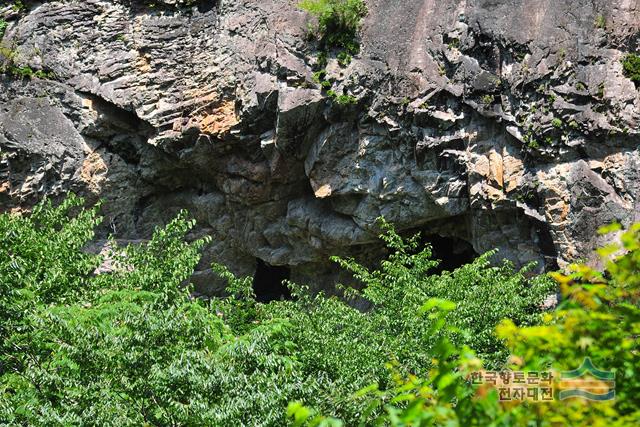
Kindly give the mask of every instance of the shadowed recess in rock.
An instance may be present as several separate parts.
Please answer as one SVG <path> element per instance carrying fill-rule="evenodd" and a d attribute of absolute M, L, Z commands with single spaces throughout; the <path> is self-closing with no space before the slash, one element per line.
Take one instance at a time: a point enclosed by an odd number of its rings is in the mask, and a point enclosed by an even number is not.
<path fill-rule="evenodd" d="M 451 271 L 473 261 L 478 255 L 474 250 L 470 243 L 458 238 L 452 237 L 445 237 L 437 235 L 427 235 L 422 239 L 424 244 L 429 244 L 432 248 L 432 253 L 433 259 L 440 260 L 440 264 L 433 272 L 440 273 L 444 271 Z"/>
<path fill-rule="evenodd" d="M 273 266 L 257 258 L 257 265 L 253 283 L 253 287 L 257 301 L 266 303 L 274 300 L 291 299 L 291 294 L 288 287 L 282 282 L 290 278 L 290 269 L 286 266 Z"/>

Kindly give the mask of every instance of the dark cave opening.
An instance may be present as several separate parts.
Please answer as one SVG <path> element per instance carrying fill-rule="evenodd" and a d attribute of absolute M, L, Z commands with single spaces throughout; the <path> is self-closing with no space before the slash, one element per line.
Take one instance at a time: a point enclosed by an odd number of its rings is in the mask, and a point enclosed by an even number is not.
<path fill-rule="evenodd" d="M 276 300 L 286 300 L 291 299 L 291 294 L 289 288 L 282 282 L 290 278 L 290 269 L 286 266 L 273 266 L 257 258 L 257 266 L 253 281 L 253 288 L 257 301 L 265 303 Z"/>
<path fill-rule="evenodd" d="M 455 269 L 471 262 L 479 256 L 475 251 L 470 243 L 462 239 L 454 237 L 445 237 L 438 235 L 427 235 L 422 238 L 422 243 L 431 245 L 432 249 L 432 255 L 433 259 L 441 260 L 439 266 L 431 272 L 434 273 L 440 273 L 444 271 L 451 271 Z"/>

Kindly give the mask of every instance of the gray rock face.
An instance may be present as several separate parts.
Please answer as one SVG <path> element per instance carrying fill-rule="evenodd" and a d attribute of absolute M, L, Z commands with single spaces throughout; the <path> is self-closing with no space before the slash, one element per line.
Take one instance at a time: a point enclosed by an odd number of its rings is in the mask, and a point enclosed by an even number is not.
<path fill-rule="evenodd" d="M 45 1 L 20 14 L 7 7 L 0 12 L 9 23 L 0 52 L 2 65 L 52 72 L 49 79 L 0 76 L 0 210 L 27 209 L 44 195 L 58 197 L 70 190 L 106 202 L 103 234 L 114 233 L 121 239 L 143 239 L 183 207 L 199 220 L 197 233 L 215 236 L 194 278 L 201 293 L 219 292 L 220 285 L 207 268 L 211 260 L 227 263 L 236 273 L 253 275 L 257 258 L 269 264 L 290 266 L 292 279 L 327 288 L 343 277 L 327 258 L 334 253 L 374 260 L 382 254 L 374 219 L 382 215 L 400 229 L 466 241 L 479 253 L 493 248 L 520 265 L 536 260 L 541 270 L 591 256 L 591 250 L 601 242 L 596 228 L 615 219 L 627 225 L 640 219 L 639 95 L 633 83 L 624 76 L 620 59 L 638 44 L 640 8 L 634 0 L 517 0 L 501 1 L 367 0 L 368 12 L 361 29 L 361 52 L 344 68 L 330 54 L 326 74 L 336 93 L 354 96 L 357 103 L 343 106 L 333 101 L 312 78 L 317 53 L 306 35 L 310 19 L 291 0 L 162 0 L 152 7 L 142 0 Z"/>

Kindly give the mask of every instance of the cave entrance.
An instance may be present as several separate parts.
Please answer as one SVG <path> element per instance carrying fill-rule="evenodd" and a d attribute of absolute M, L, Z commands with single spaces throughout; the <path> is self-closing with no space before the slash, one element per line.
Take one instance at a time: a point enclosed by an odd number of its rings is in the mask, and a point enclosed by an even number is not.
<path fill-rule="evenodd" d="M 264 303 L 276 300 L 287 300 L 291 299 L 291 294 L 289 288 L 282 282 L 290 278 L 290 269 L 286 266 L 273 266 L 260 259 L 257 259 L 257 266 L 253 281 L 253 288 L 257 301 Z"/>
<path fill-rule="evenodd" d="M 422 240 L 424 244 L 430 244 L 432 248 L 432 258 L 440 260 L 440 264 L 431 272 L 439 274 L 444 271 L 451 271 L 455 269 L 471 262 L 479 256 L 475 251 L 470 243 L 462 239 L 454 237 L 445 237 L 438 235 L 425 235 Z"/>

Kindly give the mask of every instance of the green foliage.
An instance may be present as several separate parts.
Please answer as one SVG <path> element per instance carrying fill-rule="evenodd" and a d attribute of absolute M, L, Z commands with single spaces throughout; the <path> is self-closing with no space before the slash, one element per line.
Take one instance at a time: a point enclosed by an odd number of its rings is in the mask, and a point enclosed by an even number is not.
<path fill-rule="evenodd" d="M 16 78 L 23 79 L 27 78 L 30 79 L 34 78 L 45 79 L 54 79 L 56 74 L 51 71 L 39 70 L 34 70 L 28 66 L 17 66 L 16 63 L 17 52 L 12 49 L 0 46 L 0 54 L 6 58 L 5 64 L 0 67 L 0 74 L 5 74 Z M 3 30 L 0 22 L 0 30 Z"/>
<path fill-rule="evenodd" d="M 342 51 L 338 53 L 337 58 L 339 64 L 343 67 L 345 67 L 349 65 L 352 59 L 352 58 L 351 54 L 346 51 Z"/>
<path fill-rule="evenodd" d="M 157 231 L 147 245 L 117 249 L 112 254 L 115 270 L 108 274 L 94 275 L 93 271 L 101 262 L 100 257 L 82 251 L 93 235 L 93 229 L 98 222 L 97 209 L 82 210 L 82 200 L 72 196 L 56 208 L 49 201 L 38 205 L 30 216 L 0 215 L 0 311 L 2 318 L 0 357 L 0 421 L 12 424 L 39 425 L 138 425 L 147 423 L 156 425 L 199 424 L 212 417 L 206 400 L 220 387 L 215 375 L 222 376 L 212 356 L 221 345 L 227 329 L 219 318 L 201 303 L 190 299 L 187 290 L 179 286 L 192 272 L 204 240 L 184 244 L 183 237 L 193 225 L 182 214 L 163 229 Z"/>
<path fill-rule="evenodd" d="M 6 21 L 2 18 L 0 18 L 0 42 L 4 36 L 4 34 L 8 25 Z"/>
<path fill-rule="evenodd" d="M 519 324 L 534 323 L 540 311 L 539 304 L 552 286 L 548 280 L 530 281 L 507 264 L 492 268 L 487 259 L 493 254 L 487 254 L 476 262 L 453 272 L 446 272 L 441 275 L 428 273 L 439 264 L 432 259 L 430 247 L 420 248 L 418 237 L 404 241 L 390 225 L 382 221 L 382 238 L 392 252 L 377 270 L 371 271 L 351 259 L 333 258 L 344 268 L 354 273 L 354 277 L 365 285 L 361 292 L 351 287 L 343 288 L 346 297 L 370 302 L 372 308 L 365 312 L 358 311 L 336 298 L 327 298 L 322 295 L 310 296 L 303 286 L 292 285 L 292 292 L 297 298 L 292 302 L 279 302 L 259 307 L 257 320 L 286 318 L 292 326 L 290 339 L 295 345 L 296 360 L 300 363 L 301 377 L 311 379 L 304 387 L 306 397 L 296 399 L 324 414 L 344 419 L 345 425 L 367 424 L 379 414 L 381 407 L 370 408 L 364 395 L 355 395 L 358 390 L 371 384 L 384 389 L 392 385 L 396 375 L 426 374 L 431 367 L 434 352 L 442 339 L 475 346 L 484 352 L 492 352 L 492 364 L 501 365 L 505 356 L 501 342 L 492 335 L 493 328 L 503 317 L 509 317 Z M 457 309 L 450 312 L 444 321 L 431 317 L 425 301 L 440 301 L 454 287 Z M 394 376 L 386 367 L 391 360 L 398 368 Z M 441 334 L 439 324 L 446 321 L 450 327 Z M 462 330 L 472 324 L 468 333 Z"/>
<path fill-rule="evenodd" d="M 566 56 L 567 53 L 565 48 L 560 48 L 558 52 L 558 54 L 561 60 L 564 60 Z"/>
<path fill-rule="evenodd" d="M 97 216 L 98 207 L 87 211 L 83 210 L 70 220 L 67 215 L 71 210 L 80 208 L 82 201 L 72 195 L 59 206 L 54 208 L 49 201 L 39 204 L 28 217 L 0 215 L 0 349 L 3 355 L 9 351 L 8 340 L 14 333 L 24 328 L 24 319 L 35 306 L 63 303 L 69 300 L 81 299 L 85 293 L 93 291 L 87 283 L 87 276 L 98 266 L 99 260 L 81 251 L 82 247 L 93 238 L 93 228 L 101 221 Z M 13 364 L 1 358 L 2 362 L 2 371 Z"/>
<path fill-rule="evenodd" d="M 334 101 L 339 105 L 345 106 L 348 105 L 352 105 L 357 103 L 357 98 L 353 96 L 344 94 L 338 95 L 333 89 L 327 90 L 327 95 Z M 330 88 L 331 84 L 327 81 L 323 81 L 320 85 L 324 88 Z"/>
<path fill-rule="evenodd" d="M 28 8 L 26 3 L 30 0 L 13 0 L 11 3 L 13 10 L 18 11 L 16 12 L 24 11 Z"/>
<path fill-rule="evenodd" d="M 23 12 L 27 10 L 28 8 L 28 4 L 30 3 L 34 3 L 34 0 L 5 0 L 2 5 L 10 6 L 13 11 L 18 12 Z"/>
<path fill-rule="evenodd" d="M 556 402 L 540 408 L 542 414 L 553 414 L 558 421 L 583 425 L 637 425 L 640 419 L 640 343 L 637 338 L 640 326 L 640 223 L 620 235 L 619 241 L 603 247 L 598 251 L 603 258 L 605 267 L 602 272 L 583 265 L 571 265 L 566 274 L 556 273 L 552 274 L 560 284 L 565 300 L 556 311 L 547 315 L 543 325 L 527 328 L 519 328 L 504 320 L 498 329 L 498 335 L 505 338 L 520 367 L 533 370 L 552 367 L 556 370 L 570 370 L 580 366 L 585 357 L 590 357 L 594 365 L 615 372 L 616 400 L 589 405 L 584 401 Z M 622 229 L 618 224 L 601 229 L 601 233 L 605 234 Z"/>
<path fill-rule="evenodd" d="M 223 266 L 212 266 L 228 283 L 228 297 L 204 301 L 191 298 L 186 282 L 192 273 L 206 239 L 184 242 L 193 224 L 183 212 L 143 245 L 119 247 L 111 240 L 110 272 L 97 274 L 96 269 L 106 260 L 85 250 L 99 221 L 99 206 L 86 210 L 81 199 L 70 195 L 59 207 L 43 201 L 28 215 L 0 215 L 0 424 L 16 425 L 285 425 L 287 416 L 295 426 L 389 425 L 394 426 L 453 425 L 465 426 L 560 425 L 629 426 L 640 422 L 640 224 L 620 234 L 620 241 L 598 250 L 604 259 L 602 272 L 583 265 L 572 265 L 565 274 L 553 274 L 565 299 L 555 311 L 539 316 L 542 299 L 555 288 L 545 276 L 529 278 L 527 270 L 515 271 L 510 264 L 490 265 L 491 252 L 452 272 L 432 273 L 437 264 L 429 247 L 420 247 L 418 236 L 403 240 L 388 223 L 379 222 L 390 255 L 373 271 L 350 259 L 333 258 L 363 285 L 362 289 L 341 286 L 345 296 L 370 303 L 371 309 L 362 312 L 339 298 L 311 294 L 305 286 L 289 284 L 295 300 L 263 304 L 256 302 L 250 278 L 238 279 Z M 572 370 L 589 356 L 596 366 L 616 373 L 616 399 L 602 403 L 576 399 L 533 404 L 500 404 L 496 389 L 471 387 L 468 376 L 482 367 L 501 368 L 509 354 L 509 367 L 518 370 Z M 601 231 L 607 233 L 622 230 L 615 224 Z"/>
<path fill-rule="evenodd" d="M 633 81 L 637 88 L 640 84 L 640 56 L 633 53 L 630 53 L 625 56 L 622 61 L 623 68 L 625 76 Z"/>
<path fill-rule="evenodd" d="M 332 86 L 332 84 L 330 81 L 326 80 L 326 70 L 322 69 L 322 70 L 314 72 L 312 76 L 313 81 L 317 83 L 325 90 L 330 90 Z"/>
<path fill-rule="evenodd" d="M 366 6 L 362 0 L 303 0 L 299 3 L 299 7 L 314 16 L 318 21 L 316 31 L 319 39 L 323 48 L 341 48 L 346 50 L 350 54 L 354 54 L 358 52 L 359 48 L 356 40 L 358 31 L 362 17 L 366 14 Z"/>
<path fill-rule="evenodd" d="M 498 425 L 498 396 L 495 389 L 482 399 L 475 399 L 473 388 L 469 386 L 467 379 L 471 372 L 482 369 L 482 363 L 467 346 L 455 346 L 448 338 L 458 330 L 447 323 L 447 316 L 456 309 L 456 305 L 450 301 L 439 299 L 429 299 L 421 308 L 421 312 L 427 313 L 431 322 L 431 334 L 440 337 L 432 350 L 433 354 L 432 367 L 427 380 L 413 374 L 402 374 L 397 363 L 387 365 L 393 373 L 393 383 L 386 389 L 382 389 L 376 384 L 362 389 L 356 394 L 365 398 L 368 403 L 366 413 L 373 416 L 370 422 L 362 425 L 421 426 L 479 426 Z M 293 402 L 289 407 L 288 415 L 296 421 L 294 425 L 313 427 L 329 425 L 342 426 L 342 421 L 317 415 L 317 411 L 309 409 L 298 402 Z"/>
<path fill-rule="evenodd" d="M 366 14 L 366 6 L 362 0 L 303 0 L 299 3 L 299 7 L 314 16 L 317 20 L 317 26 L 314 30 L 320 42 L 320 47 L 316 65 L 316 71 L 313 76 L 313 80 L 321 86 L 334 101 L 341 105 L 356 104 L 356 98 L 349 95 L 337 95 L 332 89 L 332 83 L 326 79 L 327 56 L 331 49 L 338 49 L 337 60 L 340 66 L 345 67 L 349 65 L 353 56 L 359 52 L 359 45 L 357 41 L 357 35 L 362 17 Z"/>
<path fill-rule="evenodd" d="M 551 122 L 552 126 L 557 129 L 558 129 L 562 128 L 563 124 L 562 120 L 558 118 L 553 118 Z"/>
<path fill-rule="evenodd" d="M 390 257 L 372 272 L 350 259 L 334 258 L 366 285 L 362 291 L 343 287 L 346 297 L 368 301 L 372 308 L 360 312 L 340 298 L 310 294 L 306 287 L 290 283 L 294 301 L 256 302 L 250 278 L 238 279 L 223 266 L 213 265 L 214 270 L 229 282 L 228 297 L 204 301 L 192 299 L 185 283 L 199 259 L 199 251 L 207 240 L 186 243 L 184 238 L 194 224 L 182 213 L 143 245 L 120 247 L 111 240 L 110 273 L 94 273 L 104 260 L 83 250 L 92 238 L 99 208 L 82 209 L 82 200 L 72 196 L 57 208 L 47 201 L 36 207 L 30 216 L 0 215 L 0 423 L 33 425 L 284 425 L 289 402 L 302 402 L 289 408 L 289 413 L 301 423 L 314 417 L 319 425 L 339 426 L 338 416 L 348 425 L 367 424 L 384 414 L 384 404 L 371 404 L 369 394 L 356 392 L 373 383 L 371 390 L 394 390 L 401 378 L 423 378 L 439 366 L 449 367 L 457 345 L 468 345 L 491 357 L 489 363 L 501 364 L 506 356 L 501 341 L 490 333 L 501 318 L 508 317 L 517 325 L 535 322 L 541 297 L 550 290 L 542 279 L 530 280 L 508 265 L 490 267 L 487 255 L 457 271 L 431 274 L 438 262 L 432 259 L 430 248 L 420 248 L 417 238 L 402 240 L 388 224 L 382 222 L 382 237 L 390 249 Z M 452 377 L 444 371 L 437 384 L 451 383 Z M 306 405 L 329 417 L 311 416 Z M 445 351 L 449 355 L 434 365 L 434 357 Z M 441 296 L 450 296 L 456 303 L 445 302 Z"/>
<path fill-rule="evenodd" d="M 349 105 L 356 104 L 357 102 L 357 98 L 353 96 L 349 95 L 341 94 L 343 95 L 338 95 L 334 97 L 334 100 L 340 105 Z"/>
<path fill-rule="evenodd" d="M 460 46 L 460 40 L 456 38 L 455 38 L 451 40 L 447 45 L 449 49 L 458 49 Z"/>
<path fill-rule="evenodd" d="M 433 260 L 429 246 L 420 248 L 418 235 L 406 241 L 396 234 L 392 226 L 381 219 L 380 224 L 383 230 L 381 237 L 393 252 L 386 261 L 381 262 L 381 269 L 371 272 L 351 260 L 334 258 L 342 267 L 350 271 L 366 285 L 363 291 L 349 290 L 375 304 L 374 312 L 380 311 L 388 317 L 391 325 L 402 322 L 391 329 L 395 331 L 401 330 L 407 325 L 403 322 L 413 321 L 424 301 L 431 299 L 447 299 L 457 304 L 457 309 L 449 314 L 447 319 L 452 327 L 459 329 L 459 333 L 450 337 L 455 343 L 466 344 L 488 359 L 493 367 L 499 367 L 506 357 L 501 341 L 495 339 L 491 325 L 496 325 L 501 319 L 508 318 L 521 325 L 536 324 L 544 298 L 554 290 L 553 282 L 544 277 L 527 278 L 527 272 L 532 266 L 516 271 L 511 263 L 505 262 L 499 266 L 492 266 L 490 260 L 497 252 L 488 252 L 470 263 L 451 272 L 446 271 L 438 275 L 427 273 L 439 264 L 438 260 Z M 402 340 L 410 340 L 418 335 L 418 331 L 411 331 Z M 416 322 L 418 329 L 425 327 L 421 320 Z"/>
<path fill-rule="evenodd" d="M 488 106 L 494 103 L 495 101 L 495 97 L 494 95 L 486 94 L 481 97 L 481 102 L 486 106 Z"/>
<path fill-rule="evenodd" d="M 583 399 L 557 400 L 532 404 L 499 403 L 496 388 L 473 389 L 468 376 L 482 365 L 469 348 L 453 344 L 445 333 L 434 350 L 435 365 L 427 377 L 398 376 L 395 386 L 382 391 L 376 386 L 363 389 L 362 394 L 368 396 L 369 405 L 385 409 L 377 419 L 378 425 L 405 426 L 450 425 L 455 426 L 555 426 L 562 425 L 627 426 L 640 424 L 640 343 L 637 338 L 640 331 L 640 223 L 621 235 L 620 242 L 606 246 L 598 251 L 604 258 L 605 270 L 598 271 L 584 265 L 571 265 L 568 274 L 554 273 L 554 278 L 560 283 L 564 301 L 554 312 L 546 314 L 544 325 L 521 327 L 508 320 L 502 321 L 497 330 L 498 335 L 505 339 L 511 353 L 512 369 L 522 371 L 554 371 L 558 382 L 558 372 L 576 369 L 588 356 L 596 366 L 615 373 L 615 400 L 597 402 Z M 442 299 L 426 304 L 425 309 L 439 308 L 436 329 L 440 331 L 450 329 L 446 321 L 446 314 L 453 306 Z M 301 420 L 298 425 L 316 425 L 321 418 L 298 405 L 290 405 L 290 416 Z M 620 230 L 619 224 L 601 230 L 604 234 Z"/>
<path fill-rule="evenodd" d="M 12 64 L 1 69 L 0 68 L 0 72 L 13 76 L 14 78 L 27 79 L 37 78 L 42 79 L 53 79 L 56 75 L 50 71 L 38 70 L 34 70 L 28 66 L 24 66 L 18 67 Z"/>
<path fill-rule="evenodd" d="M 601 15 L 597 15 L 594 22 L 595 27 L 599 29 L 605 29 L 606 27 L 606 19 L 603 15 L 599 14 Z"/>

